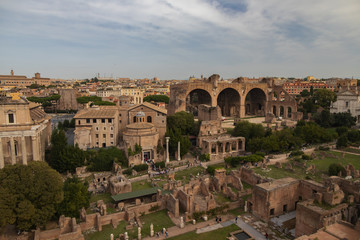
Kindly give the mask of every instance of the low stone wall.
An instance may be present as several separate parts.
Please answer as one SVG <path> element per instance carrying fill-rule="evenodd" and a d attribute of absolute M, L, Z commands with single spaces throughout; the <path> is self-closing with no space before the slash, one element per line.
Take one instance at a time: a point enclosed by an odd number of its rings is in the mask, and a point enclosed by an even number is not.
<path fill-rule="evenodd" d="M 257 174 L 253 172 L 253 170 L 243 167 L 240 170 L 241 181 L 243 181 L 253 186 L 260 183 L 268 182 L 268 180 Z"/>

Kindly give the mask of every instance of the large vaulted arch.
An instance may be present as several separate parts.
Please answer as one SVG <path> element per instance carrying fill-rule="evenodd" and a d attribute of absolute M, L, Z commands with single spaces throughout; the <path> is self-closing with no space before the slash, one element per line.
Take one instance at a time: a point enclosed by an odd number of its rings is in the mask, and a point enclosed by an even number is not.
<path fill-rule="evenodd" d="M 266 106 L 266 96 L 263 90 L 259 88 L 254 88 L 247 93 L 245 100 L 245 114 L 248 115 L 265 116 Z"/>
<path fill-rule="evenodd" d="M 211 100 L 212 102 L 211 96 L 208 92 L 202 89 L 194 89 L 187 95 L 186 100 L 186 111 L 191 112 L 194 116 L 198 116 L 198 106 L 201 104 L 211 105 Z"/>
<path fill-rule="evenodd" d="M 240 95 L 235 89 L 231 88 L 226 88 L 219 93 L 217 100 L 217 104 L 220 108 L 221 110 L 222 116 L 231 117 L 239 117 L 240 115 Z"/>

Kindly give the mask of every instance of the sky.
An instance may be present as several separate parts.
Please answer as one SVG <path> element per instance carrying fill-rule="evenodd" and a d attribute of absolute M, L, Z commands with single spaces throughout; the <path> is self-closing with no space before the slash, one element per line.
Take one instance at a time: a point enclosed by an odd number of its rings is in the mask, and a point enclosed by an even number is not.
<path fill-rule="evenodd" d="M 12 68 L 17 75 L 33 76 L 35 72 L 40 72 L 42 77 L 73 79 L 93 78 L 98 73 L 103 77 L 115 77 L 175 79 L 187 79 L 191 76 L 199 77 L 203 74 L 206 77 L 216 73 L 225 79 L 240 77 L 299 77 L 314 76 L 318 78 L 341 77 L 360 78 L 360 0 L 354 0 L 194 0 L 0 0 L 0 75 L 10 74 Z"/>

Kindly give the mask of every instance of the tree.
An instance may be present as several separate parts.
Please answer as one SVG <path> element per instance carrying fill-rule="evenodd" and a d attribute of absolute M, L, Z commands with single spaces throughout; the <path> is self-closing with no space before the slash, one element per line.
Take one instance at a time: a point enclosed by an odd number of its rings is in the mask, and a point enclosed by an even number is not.
<path fill-rule="evenodd" d="M 336 94 L 334 92 L 327 89 L 317 89 L 314 93 L 313 98 L 315 103 L 325 109 L 329 109 L 332 102 L 335 102 L 337 98 Z"/>
<path fill-rule="evenodd" d="M 241 121 L 237 123 L 232 133 L 233 136 L 240 136 L 245 137 L 246 140 L 249 140 L 253 138 L 257 138 L 264 137 L 265 135 L 265 131 L 264 127 L 260 124 L 257 124 L 251 123 L 247 121 Z"/>
<path fill-rule="evenodd" d="M 37 162 L 32 161 L 27 165 L 7 165 L 2 169 L 0 171 L 0 224 L 2 227 L 8 224 L 15 224 L 19 230 L 28 230 L 35 227 L 44 226 L 55 214 L 57 205 L 63 200 L 63 184 L 62 179 L 59 173 L 52 169 L 44 162 Z"/>
<path fill-rule="evenodd" d="M 172 129 L 168 129 L 165 136 L 170 137 L 169 144 L 169 153 L 174 156 L 178 149 L 178 142 L 180 142 L 180 155 L 183 156 L 188 152 L 192 144 L 191 143 L 188 136 L 183 136 L 179 128 L 176 128 Z"/>
<path fill-rule="evenodd" d="M 314 114 L 313 119 L 316 123 L 318 123 L 321 127 L 328 128 L 332 126 L 334 122 L 334 119 L 333 114 L 331 114 L 329 110 L 325 109 L 320 113 L 318 113 Z"/>
<path fill-rule="evenodd" d="M 76 168 L 84 165 L 86 155 L 84 151 L 80 149 L 77 145 L 75 146 L 67 146 L 67 139 L 64 130 L 54 129 L 51 139 L 51 144 L 52 144 L 50 152 L 46 158 L 46 159 L 50 166 L 61 173 L 67 172 L 65 171 L 75 172 Z"/>
<path fill-rule="evenodd" d="M 346 172 L 344 168 L 341 164 L 337 163 L 332 163 L 334 164 L 330 164 L 328 170 L 329 176 L 338 176 L 340 172 L 344 175 L 346 174 Z"/>
<path fill-rule="evenodd" d="M 306 89 L 304 90 L 299 94 L 303 97 L 307 97 L 310 96 L 310 92 Z"/>
<path fill-rule="evenodd" d="M 152 102 L 150 101 L 159 102 L 165 102 L 167 105 L 169 102 L 169 97 L 165 95 L 150 95 L 143 98 L 144 103 L 145 102 Z"/>
<path fill-rule="evenodd" d="M 348 140 L 346 136 L 347 135 L 343 135 L 339 137 L 336 143 L 336 148 L 338 148 L 347 147 L 348 145 Z"/>
<path fill-rule="evenodd" d="M 350 142 L 356 142 L 360 141 L 360 134 L 359 130 L 351 130 L 347 133 L 347 137 Z"/>
<path fill-rule="evenodd" d="M 194 128 L 194 116 L 190 113 L 186 113 L 188 112 L 180 111 L 182 112 L 178 112 L 171 116 L 168 116 L 167 119 L 167 125 L 169 129 L 173 129 L 173 130 L 177 128 L 180 129 L 182 135 L 187 135 L 192 133 Z"/>
<path fill-rule="evenodd" d="M 88 186 L 87 182 L 84 183 L 77 178 L 75 177 L 73 178 L 68 178 L 64 183 L 64 199 L 58 207 L 58 215 L 64 215 L 68 217 L 73 217 L 78 218 L 79 216 L 79 210 L 83 207 L 87 208 L 89 207 L 90 199 L 90 195 L 88 191 Z"/>
<path fill-rule="evenodd" d="M 111 147 L 106 149 L 102 147 L 99 151 L 93 150 L 91 150 L 87 152 L 87 157 L 89 164 L 88 170 L 93 171 L 109 171 L 112 169 L 114 161 L 115 162 L 120 163 L 122 167 L 127 167 L 128 165 L 128 160 L 123 150 L 121 150 L 115 147 Z"/>
<path fill-rule="evenodd" d="M 354 117 L 352 117 L 351 113 L 347 112 L 344 112 L 340 113 L 335 113 L 333 114 L 334 120 L 333 127 L 345 126 L 346 127 L 350 128 L 350 127 L 355 125 L 356 123 L 356 118 Z"/>

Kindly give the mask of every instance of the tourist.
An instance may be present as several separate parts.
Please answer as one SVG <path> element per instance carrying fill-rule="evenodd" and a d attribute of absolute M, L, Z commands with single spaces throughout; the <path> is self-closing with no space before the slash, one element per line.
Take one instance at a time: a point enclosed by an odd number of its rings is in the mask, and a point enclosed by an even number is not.
<path fill-rule="evenodd" d="M 220 224 L 222 220 L 221 221 L 221 216 L 219 219 Z"/>
<path fill-rule="evenodd" d="M 168 237 L 168 233 L 166 229 L 165 234 L 166 239 Z"/>
<path fill-rule="evenodd" d="M 237 223 L 238 217 L 236 215 L 235 219 L 235 223 Z"/>
<path fill-rule="evenodd" d="M 218 224 L 218 217 L 216 215 L 216 219 L 215 219 Z"/>
<path fill-rule="evenodd" d="M 267 231 L 265 234 L 266 239 L 268 239 L 268 236 L 269 238 Z"/>

